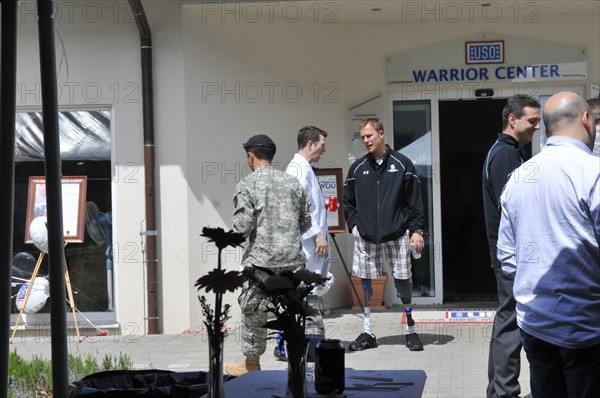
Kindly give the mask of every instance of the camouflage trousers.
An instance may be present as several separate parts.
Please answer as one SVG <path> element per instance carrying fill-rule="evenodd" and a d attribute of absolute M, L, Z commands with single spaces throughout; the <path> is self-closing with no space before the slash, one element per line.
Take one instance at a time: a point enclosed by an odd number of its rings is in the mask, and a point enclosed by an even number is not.
<path fill-rule="evenodd" d="M 238 299 L 241 310 L 241 351 L 244 356 L 260 356 L 266 351 L 267 339 L 267 329 L 263 327 L 267 320 L 267 309 L 270 304 L 270 300 L 256 285 L 246 282 Z M 294 270 L 299 267 L 293 267 L 291 268 L 282 268 L 279 270 Z"/>

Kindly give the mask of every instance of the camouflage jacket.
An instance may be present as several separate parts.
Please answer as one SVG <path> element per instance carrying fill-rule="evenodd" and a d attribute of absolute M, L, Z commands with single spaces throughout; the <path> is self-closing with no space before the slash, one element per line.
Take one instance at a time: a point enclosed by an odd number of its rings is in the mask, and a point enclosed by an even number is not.
<path fill-rule="evenodd" d="M 308 199 L 302 187 L 296 178 L 270 166 L 259 168 L 249 175 L 243 178 L 237 185 L 233 199 L 234 210 L 232 223 L 234 230 L 243 234 L 248 240 L 246 249 L 242 258 L 242 266 L 258 265 L 273 268 L 303 266 L 306 260 L 301 248 L 300 236 L 310 228 L 311 224 Z"/>

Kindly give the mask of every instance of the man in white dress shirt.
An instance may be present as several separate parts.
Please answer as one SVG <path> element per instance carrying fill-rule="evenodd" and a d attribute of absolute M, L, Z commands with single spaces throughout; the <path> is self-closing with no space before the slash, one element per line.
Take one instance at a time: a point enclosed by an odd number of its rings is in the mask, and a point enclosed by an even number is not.
<path fill-rule="evenodd" d="M 327 207 L 322 192 L 320 184 L 312 168 L 311 163 L 318 162 L 321 156 L 325 151 L 327 132 L 313 126 L 305 126 L 299 130 L 297 137 L 298 151 L 285 169 L 286 173 L 297 178 L 302 186 L 308 198 L 311 218 L 311 226 L 308 231 L 301 235 L 301 240 L 303 251 L 306 257 L 306 269 L 327 276 L 329 272 L 330 261 L 328 243 Z M 276 339 L 277 344 L 274 350 L 274 356 L 279 360 L 286 360 L 285 348 L 280 332 Z M 321 296 L 328 290 L 329 286 L 322 285 L 315 288 L 311 294 Z"/>
<path fill-rule="evenodd" d="M 312 224 L 309 230 L 300 237 L 303 249 L 307 258 L 306 269 L 327 276 L 329 269 L 327 210 L 320 184 L 312 168 L 311 163 L 318 162 L 322 154 L 326 152 L 326 142 L 327 132 L 313 126 L 307 126 L 300 129 L 297 137 L 298 151 L 286 168 L 286 173 L 295 177 L 299 180 L 309 199 Z"/>

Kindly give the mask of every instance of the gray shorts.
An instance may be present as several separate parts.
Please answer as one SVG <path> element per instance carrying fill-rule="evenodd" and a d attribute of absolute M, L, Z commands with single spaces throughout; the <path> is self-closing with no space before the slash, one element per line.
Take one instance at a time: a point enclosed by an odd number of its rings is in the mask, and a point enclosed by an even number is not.
<path fill-rule="evenodd" d="M 410 256 L 408 231 L 398 239 L 382 243 L 372 243 L 363 239 L 357 231 L 353 232 L 354 240 L 353 265 L 352 274 L 358 277 L 366 279 L 373 279 L 383 276 L 383 268 L 384 256 L 388 263 L 392 277 L 398 279 L 409 279 L 412 277 Z"/>

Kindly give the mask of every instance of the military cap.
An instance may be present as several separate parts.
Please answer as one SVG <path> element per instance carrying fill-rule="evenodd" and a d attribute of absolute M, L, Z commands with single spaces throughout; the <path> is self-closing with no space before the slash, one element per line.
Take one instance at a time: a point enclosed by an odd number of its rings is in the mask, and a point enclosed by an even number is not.
<path fill-rule="evenodd" d="M 247 142 L 243 144 L 243 148 L 247 151 L 253 148 L 258 147 L 264 147 L 272 149 L 275 153 L 276 149 L 276 146 L 272 139 L 266 135 L 262 134 L 258 134 L 253 136 L 249 138 Z"/>

